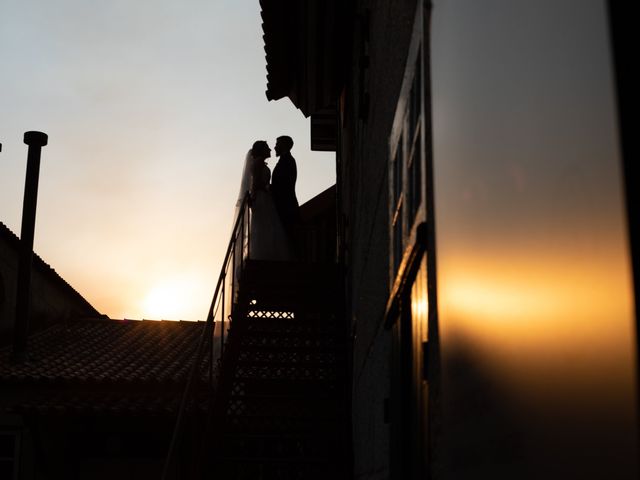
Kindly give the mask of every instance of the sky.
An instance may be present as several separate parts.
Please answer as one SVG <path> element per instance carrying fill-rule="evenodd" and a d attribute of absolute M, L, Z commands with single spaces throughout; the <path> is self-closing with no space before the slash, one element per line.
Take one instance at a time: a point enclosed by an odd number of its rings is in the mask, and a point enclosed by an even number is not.
<path fill-rule="evenodd" d="M 192 320 L 205 318 L 226 248 L 245 154 L 255 140 L 264 139 L 273 147 L 277 136 L 287 134 L 295 140 L 292 152 L 298 163 L 297 199 L 302 203 L 335 183 L 335 155 L 309 151 L 309 123 L 287 98 L 271 103 L 265 98 L 266 74 L 259 4 L 258 0 L 104 0 L 96 3 L 83 0 L 0 0 L 0 199 L 0 220 L 19 236 L 27 152 L 23 139 L 24 132 L 35 129 L 49 134 L 49 143 L 42 151 L 34 250 L 99 311 L 113 318 Z M 272 169 L 276 158 L 267 161 Z"/>

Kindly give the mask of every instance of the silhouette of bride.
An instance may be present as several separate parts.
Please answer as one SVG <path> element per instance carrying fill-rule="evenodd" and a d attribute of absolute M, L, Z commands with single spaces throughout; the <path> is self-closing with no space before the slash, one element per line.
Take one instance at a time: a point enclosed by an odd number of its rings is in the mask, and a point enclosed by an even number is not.
<path fill-rule="evenodd" d="M 292 260 L 292 250 L 273 201 L 269 187 L 271 172 L 265 161 L 271 154 L 271 150 L 265 141 L 260 140 L 255 142 L 247 154 L 241 185 L 240 198 L 248 189 L 250 197 L 251 219 L 249 235 L 249 258 L 259 260 L 286 261 Z"/>

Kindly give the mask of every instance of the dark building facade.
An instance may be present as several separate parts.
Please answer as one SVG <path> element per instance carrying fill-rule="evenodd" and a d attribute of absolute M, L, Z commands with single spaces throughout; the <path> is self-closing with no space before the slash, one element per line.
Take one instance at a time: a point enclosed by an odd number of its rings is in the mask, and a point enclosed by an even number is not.
<path fill-rule="evenodd" d="M 577 2 L 365 1 L 350 2 L 261 1 L 267 65 L 267 97 L 272 100 L 288 97 L 310 120 L 312 148 L 336 151 L 338 259 L 344 272 L 346 313 L 352 340 L 352 403 L 354 478 L 638 478 L 638 340 L 633 258 L 637 258 L 637 216 L 632 216 L 631 186 L 638 182 L 631 172 L 625 118 L 617 100 L 626 96 L 621 73 L 627 57 L 618 40 L 623 29 L 606 1 Z"/>
<path fill-rule="evenodd" d="M 162 473 L 179 406 L 198 342 L 204 331 L 203 322 L 116 321 L 103 316 L 37 255 L 33 255 L 29 333 L 26 345 L 27 359 L 13 359 L 13 334 L 15 319 L 16 283 L 20 239 L 0 223 L 0 424 L 0 476 L 3 480 L 133 478 L 159 478 Z M 197 382 L 199 407 L 185 427 L 191 439 L 197 438 L 197 418 L 201 421 L 209 401 L 209 362 Z M 191 457 L 195 440 L 190 440 L 175 456 L 180 459 L 168 473 L 170 478 L 185 478 L 194 464 Z"/>
<path fill-rule="evenodd" d="M 232 237 L 207 323 L 211 327 L 216 313 L 232 324 L 220 366 L 216 397 L 212 396 L 214 344 L 201 356 L 206 330 L 202 323 L 115 322 L 81 317 L 48 324 L 28 340 L 35 357 L 27 364 L 11 363 L 8 348 L 0 349 L 1 468 L 19 478 L 155 478 L 165 465 L 166 478 L 206 478 L 511 479 L 636 479 L 638 475 L 638 344 L 637 299 L 638 218 L 633 200 L 638 182 L 631 165 L 624 65 L 629 63 L 620 8 L 599 0 L 552 2 L 377 0 L 261 0 L 267 67 L 267 96 L 271 101 L 287 97 L 310 120 L 312 148 L 336 152 L 337 185 L 302 207 L 301 242 L 308 246 L 304 262 L 275 265 L 247 260 L 239 280 L 246 311 L 243 317 L 224 292 L 226 267 L 234 295 L 236 243 L 243 264 L 246 236 Z M 50 319 L 67 318 L 73 307 L 48 307 Z M 312 424 L 301 441 L 298 428 Z"/>
<path fill-rule="evenodd" d="M 22 363 L 11 362 L 11 346 L 0 348 L 0 478 L 10 480 L 63 479 L 157 479 L 161 477 L 186 381 L 191 371 L 199 339 L 204 332 L 204 322 L 134 321 L 81 317 L 50 325 L 29 337 L 29 361 Z M 196 378 L 194 396 L 197 406 L 184 426 L 187 440 L 175 454 L 177 459 L 165 478 L 189 478 L 195 468 L 201 430 L 211 396 L 210 386 L 207 382 L 210 363 L 202 366 L 202 377 Z"/>

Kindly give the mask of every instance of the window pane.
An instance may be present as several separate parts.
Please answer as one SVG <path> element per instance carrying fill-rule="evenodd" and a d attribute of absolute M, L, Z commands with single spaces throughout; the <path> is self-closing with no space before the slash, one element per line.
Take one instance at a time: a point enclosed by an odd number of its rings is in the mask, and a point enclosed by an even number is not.
<path fill-rule="evenodd" d="M 409 187 L 408 197 L 409 203 L 409 225 L 413 226 L 416 214 L 421 202 L 422 196 L 421 173 L 421 168 L 422 158 L 419 140 L 415 145 L 409 169 L 408 187 Z"/>
<path fill-rule="evenodd" d="M 403 187 L 403 148 L 402 135 L 397 149 L 395 158 L 394 163 L 394 176 L 393 180 L 394 192 L 394 209 L 397 208 L 402 191 Z"/>

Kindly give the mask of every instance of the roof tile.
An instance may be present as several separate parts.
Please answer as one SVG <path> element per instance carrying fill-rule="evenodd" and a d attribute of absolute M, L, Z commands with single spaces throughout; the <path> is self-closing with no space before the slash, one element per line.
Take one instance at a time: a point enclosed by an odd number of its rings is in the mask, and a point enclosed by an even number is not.
<path fill-rule="evenodd" d="M 10 361 L 11 347 L 0 348 L 0 386 L 11 388 L 20 400 L 0 401 L 0 408 L 18 410 L 74 411 L 79 412 L 94 409 L 104 412 L 121 412 L 146 410 L 152 413 L 175 410 L 182 389 L 193 361 L 199 338 L 203 331 L 205 322 L 142 321 L 97 319 L 77 319 L 69 322 L 56 324 L 29 337 L 29 361 L 23 364 L 14 364 Z"/>

